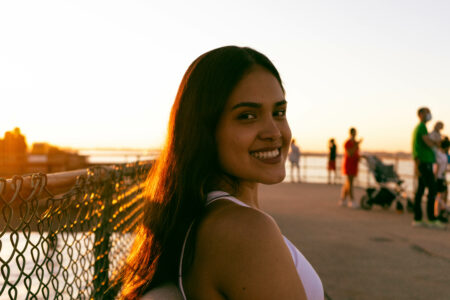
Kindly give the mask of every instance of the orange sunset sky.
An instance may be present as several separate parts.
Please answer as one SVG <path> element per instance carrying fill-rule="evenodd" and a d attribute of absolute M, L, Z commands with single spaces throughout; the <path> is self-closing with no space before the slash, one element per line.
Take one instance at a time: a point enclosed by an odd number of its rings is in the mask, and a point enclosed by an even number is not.
<path fill-rule="evenodd" d="M 450 135 L 450 1 L 224 1 L 220 2 L 208 1 L 27 1 L 1 1 L 0 6 L 0 134 L 19 126 L 29 142 L 46 141 L 52 144 L 77 148 L 109 147 L 118 148 L 159 148 L 163 141 L 170 108 L 183 73 L 191 62 L 202 53 L 216 47 L 232 44 L 252 47 L 266 54 L 279 69 L 287 92 L 288 116 L 293 134 L 304 151 L 326 151 L 328 138 L 335 137 L 341 146 L 350 126 L 355 126 L 364 140 L 361 150 L 410 151 L 411 132 L 417 122 L 416 111 L 419 106 L 429 106 L 433 115 L 429 130 L 438 119 L 445 123 L 444 134 Z"/>

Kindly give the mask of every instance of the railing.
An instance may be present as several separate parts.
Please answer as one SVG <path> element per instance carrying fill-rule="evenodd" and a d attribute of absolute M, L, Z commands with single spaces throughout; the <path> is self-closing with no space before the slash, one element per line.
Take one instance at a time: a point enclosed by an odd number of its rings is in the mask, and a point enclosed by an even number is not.
<path fill-rule="evenodd" d="M 25 176 L 16 176 L 9 180 L 0 179 L 0 299 L 110 299 L 115 297 L 119 291 L 117 287 L 111 288 L 111 283 L 122 266 L 134 238 L 133 231 L 142 217 L 143 193 L 146 176 L 151 166 L 150 161 L 132 164 L 90 168 L 92 169 L 50 174 L 36 174 Z M 327 183 L 327 156 L 323 154 L 304 154 L 301 158 L 301 180 L 308 182 Z M 400 177 L 413 182 L 413 161 L 394 158 L 381 157 L 385 163 L 393 163 Z M 365 187 L 376 183 L 364 162 L 361 162 L 357 185 Z M 340 174 L 341 157 L 338 157 L 336 174 Z M 290 181 L 289 164 L 286 181 Z M 343 177 L 339 176 L 336 182 L 341 184 Z M 407 192 L 412 193 L 412 189 L 407 187 Z"/>
<path fill-rule="evenodd" d="M 97 167 L 86 170 L 49 174 L 35 174 L 27 176 L 16 176 L 9 180 L 0 178 L 0 299 L 110 299 L 115 297 L 118 292 L 118 288 L 111 288 L 111 281 L 122 266 L 132 243 L 134 229 L 142 217 L 143 195 L 145 180 L 152 163 L 139 163 L 109 167 Z"/>
<path fill-rule="evenodd" d="M 328 183 L 327 164 L 328 157 L 326 154 L 304 153 L 300 159 L 300 177 L 303 182 L 318 183 Z M 416 185 L 416 182 L 414 174 L 414 161 L 408 158 L 392 155 L 390 156 L 378 156 L 385 164 L 392 164 L 396 172 L 402 180 L 404 180 L 403 186 L 410 197 L 413 197 Z M 359 165 L 359 173 L 355 180 L 355 185 L 364 188 L 371 186 L 376 185 L 376 182 L 371 172 L 370 172 L 364 159 L 361 159 Z M 346 178 L 341 175 L 341 166 L 342 156 L 338 156 L 336 162 L 336 177 L 335 184 L 342 184 Z M 290 163 L 287 161 L 287 176 L 285 180 L 287 182 L 291 181 Z M 450 181 L 450 168 L 447 171 L 447 181 Z"/>

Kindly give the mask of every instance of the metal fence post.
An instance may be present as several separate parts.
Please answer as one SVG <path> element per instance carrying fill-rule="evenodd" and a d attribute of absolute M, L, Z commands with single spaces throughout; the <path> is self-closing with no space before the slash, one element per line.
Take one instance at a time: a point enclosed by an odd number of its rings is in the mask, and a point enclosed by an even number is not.
<path fill-rule="evenodd" d="M 100 218 L 100 222 L 99 226 L 95 231 L 94 253 L 95 257 L 93 285 L 94 285 L 94 292 L 93 299 L 111 299 L 107 294 L 108 291 L 113 292 L 109 289 L 109 258 L 111 230 L 110 221 L 112 214 L 113 178 L 107 175 L 107 179 L 103 182 L 104 188 L 101 195 L 101 203 L 103 206 L 103 211 Z"/>

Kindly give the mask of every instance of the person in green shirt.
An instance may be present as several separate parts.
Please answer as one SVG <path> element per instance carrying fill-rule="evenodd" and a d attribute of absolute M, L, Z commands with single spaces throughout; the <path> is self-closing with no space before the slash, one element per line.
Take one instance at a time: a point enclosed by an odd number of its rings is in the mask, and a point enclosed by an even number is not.
<path fill-rule="evenodd" d="M 434 142 L 429 138 L 426 123 L 432 119 L 430 110 L 426 107 L 419 108 L 417 113 L 420 121 L 414 130 L 412 140 L 412 151 L 414 162 L 415 160 L 416 173 L 418 180 L 417 188 L 414 201 L 414 220 L 412 224 L 414 226 L 422 226 L 427 225 L 431 227 L 444 228 L 445 224 L 441 223 L 434 215 L 434 205 L 436 194 L 436 184 L 433 169 L 433 164 L 435 161 L 435 155 L 432 149 L 433 146 L 436 146 Z M 428 189 L 427 202 L 427 211 L 428 223 L 424 223 L 422 219 L 422 211 L 421 202 L 426 187 Z"/>

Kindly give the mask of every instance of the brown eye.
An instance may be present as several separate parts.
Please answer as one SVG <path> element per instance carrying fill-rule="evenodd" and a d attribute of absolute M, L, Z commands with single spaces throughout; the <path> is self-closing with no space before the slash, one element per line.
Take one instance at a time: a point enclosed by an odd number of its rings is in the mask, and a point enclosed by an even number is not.
<path fill-rule="evenodd" d="M 249 120 L 256 119 L 256 114 L 252 113 L 243 113 L 238 116 L 239 121 L 240 120 Z"/>
<path fill-rule="evenodd" d="M 281 109 L 283 110 L 276 110 L 273 114 L 274 117 L 284 117 L 286 114 L 286 109 Z"/>

